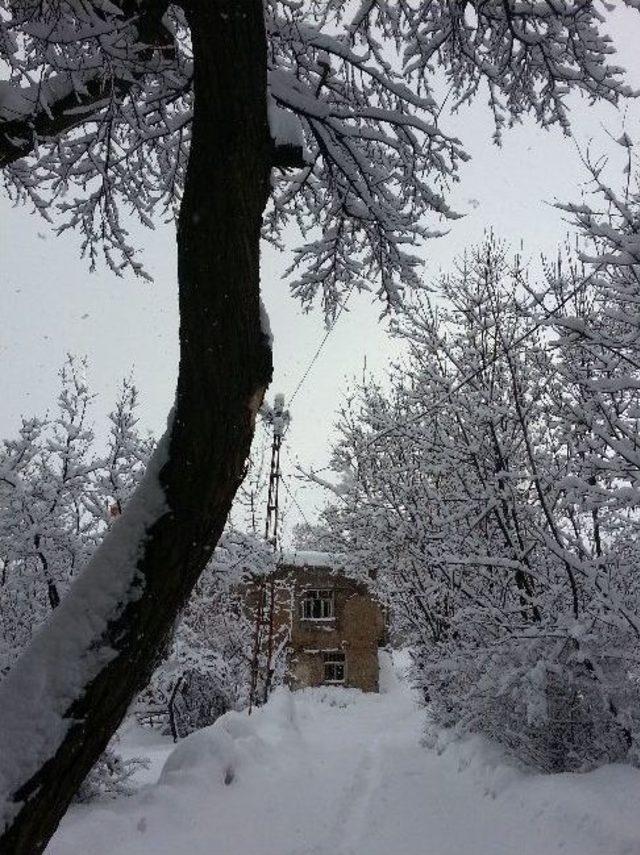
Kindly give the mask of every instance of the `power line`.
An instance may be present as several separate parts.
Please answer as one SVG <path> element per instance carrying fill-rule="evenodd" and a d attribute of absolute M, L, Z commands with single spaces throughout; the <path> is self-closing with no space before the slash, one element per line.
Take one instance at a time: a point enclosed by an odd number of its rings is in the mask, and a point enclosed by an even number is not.
<path fill-rule="evenodd" d="M 354 290 L 356 282 L 354 282 L 349 289 L 344 300 L 341 305 L 331 325 L 326 332 L 311 360 L 289 399 L 290 406 L 310 373 L 322 350 L 331 333 L 335 328 L 339 319 L 345 310 L 350 297 Z"/>
<path fill-rule="evenodd" d="M 287 492 L 300 514 L 303 520 L 306 525 L 307 529 L 311 530 L 311 526 L 302 508 L 295 497 L 295 496 L 290 489 L 285 478 L 283 476 L 282 482 Z M 340 566 L 344 569 L 346 565 L 344 554 L 336 552 L 331 549 L 325 552 L 334 562 L 335 566 Z"/>
<path fill-rule="evenodd" d="M 289 487 L 287 483 L 287 479 L 282 475 L 282 483 L 287 493 L 297 509 L 301 516 L 305 524 L 309 528 L 311 528 L 310 524 L 305 514 L 297 500 L 295 496 Z"/>

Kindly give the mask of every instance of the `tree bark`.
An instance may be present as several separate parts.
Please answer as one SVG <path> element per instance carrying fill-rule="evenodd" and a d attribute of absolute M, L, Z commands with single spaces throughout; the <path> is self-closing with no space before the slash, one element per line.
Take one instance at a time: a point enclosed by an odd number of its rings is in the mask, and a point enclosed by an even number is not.
<path fill-rule="evenodd" d="M 256 414 L 271 376 L 271 351 L 261 328 L 259 296 L 259 244 L 262 214 L 268 196 L 271 152 L 266 106 L 267 60 L 262 0 L 193 0 L 186 9 L 192 32 L 195 74 L 195 109 L 191 150 L 178 229 L 178 267 L 180 318 L 180 363 L 175 412 L 169 435 L 169 457 L 159 474 L 168 509 L 141 539 L 132 589 L 94 644 L 115 653 L 66 709 L 67 730 L 44 763 L 10 795 L 17 810 L 0 839 L 0 851 L 17 855 L 41 854 L 79 786 L 123 718 L 133 698 L 148 679 L 178 615 L 220 537 L 234 495 L 243 478 Z M 118 536 L 119 521 L 105 539 Z"/>

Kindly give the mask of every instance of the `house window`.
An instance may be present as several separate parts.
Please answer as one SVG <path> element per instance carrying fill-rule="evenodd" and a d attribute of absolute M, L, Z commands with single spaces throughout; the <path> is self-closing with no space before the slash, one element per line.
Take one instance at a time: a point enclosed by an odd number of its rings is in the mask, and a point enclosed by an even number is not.
<path fill-rule="evenodd" d="M 344 652 L 334 651 L 323 653 L 324 667 L 324 684 L 343 684 L 345 681 L 345 656 Z"/>
<path fill-rule="evenodd" d="M 334 612 L 334 592 L 330 589 L 310 589 L 303 592 L 301 616 L 303 620 L 333 620 L 335 615 Z"/>

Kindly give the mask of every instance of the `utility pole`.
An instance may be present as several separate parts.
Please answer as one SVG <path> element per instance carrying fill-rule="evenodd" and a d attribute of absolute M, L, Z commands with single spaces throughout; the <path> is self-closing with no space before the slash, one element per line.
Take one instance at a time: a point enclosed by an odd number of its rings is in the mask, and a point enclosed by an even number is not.
<path fill-rule="evenodd" d="M 265 405 L 262 410 L 263 419 L 273 431 L 265 526 L 265 542 L 271 545 L 275 553 L 278 547 L 279 525 L 279 486 L 281 477 L 280 462 L 280 454 L 283 437 L 290 422 L 290 413 L 284 406 L 284 395 L 276 394 L 273 407 Z M 272 573 L 266 586 L 264 576 L 260 579 L 257 595 L 255 633 L 254 638 L 249 710 L 250 714 L 256 698 L 258 683 L 260 654 L 263 646 L 263 627 L 267 605 L 267 586 L 268 591 L 267 644 L 267 660 L 262 702 L 266 702 L 270 692 L 274 670 L 273 659 L 274 655 L 275 579 Z"/>
<path fill-rule="evenodd" d="M 280 453 L 283 436 L 290 421 L 289 411 L 284 409 L 284 395 L 276 394 L 274 401 L 274 407 L 266 410 L 263 416 L 266 422 L 272 426 L 273 434 L 267 504 L 267 511 L 265 525 L 265 541 L 273 546 L 274 552 L 278 547 L 279 506 L 279 485 L 281 476 L 280 465 Z"/>

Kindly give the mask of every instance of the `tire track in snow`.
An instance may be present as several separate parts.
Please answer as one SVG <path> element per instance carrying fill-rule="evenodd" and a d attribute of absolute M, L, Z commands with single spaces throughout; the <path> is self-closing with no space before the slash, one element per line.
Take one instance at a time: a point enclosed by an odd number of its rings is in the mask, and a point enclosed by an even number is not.
<path fill-rule="evenodd" d="M 362 847 L 371 823 L 371 806 L 375 797 L 382 785 L 383 780 L 381 756 L 381 737 L 374 739 L 373 744 L 365 749 L 365 754 L 352 782 L 352 798 L 344 826 L 339 831 L 340 836 L 336 849 L 337 855 L 361 855 L 365 851 Z"/>
<path fill-rule="evenodd" d="M 335 794 L 330 811 L 334 817 L 327 831 L 326 839 L 322 843 L 316 844 L 304 849 L 295 849 L 289 855 L 364 855 L 365 851 L 362 847 L 370 821 L 370 808 L 372 800 L 382 782 L 380 748 L 381 737 L 376 737 L 369 743 L 353 741 L 351 746 L 357 756 L 349 755 L 349 765 L 345 766 L 345 755 L 341 757 L 341 765 L 345 767 L 346 783 L 335 788 Z M 335 767 L 332 763 L 330 767 L 335 772 Z"/>

